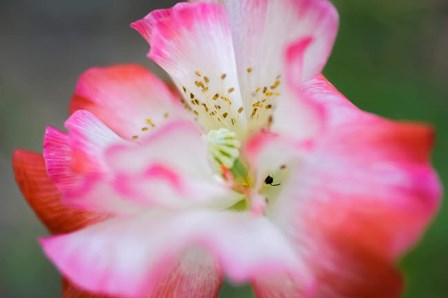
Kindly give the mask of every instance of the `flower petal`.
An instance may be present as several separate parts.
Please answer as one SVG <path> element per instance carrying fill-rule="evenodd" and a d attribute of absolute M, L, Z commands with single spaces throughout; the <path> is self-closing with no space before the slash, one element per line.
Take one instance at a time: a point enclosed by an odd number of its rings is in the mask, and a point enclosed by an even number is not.
<path fill-rule="evenodd" d="M 85 289 L 97 293 L 116 295 L 138 296 L 154 293 L 157 286 L 175 265 L 179 257 L 193 249 L 205 250 L 219 265 L 230 279 L 236 282 L 243 282 L 259 277 L 267 277 L 286 272 L 296 272 L 301 266 L 284 237 L 263 217 L 253 217 L 249 214 L 232 212 L 186 211 L 178 213 L 153 212 L 141 214 L 133 218 L 116 218 L 69 235 L 51 237 L 41 241 L 47 255 L 70 280 Z"/>
<path fill-rule="evenodd" d="M 175 209 L 195 206 L 210 207 L 218 209 L 224 209 L 235 204 L 242 196 L 234 192 L 217 176 L 213 172 L 209 161 L 207 144 L 200 131 L 192 122 L 184 121 L 178 121 L 167 124 L 155 131 L 139 144 L 131 143 L 113 146 L 108 149 L 105 162 L 109 172 L 102 174 L 93 173 L 85 178 L 85 183 L 74 192 L 69 193 L 66 198 L 70 204 L 89 210 L 100 210 L 117 214 L 128 214 L 138 212 L 144 207 L 161 207 Z"/>
<path fill-rule="evenodd" d="M 152 294 L 148 293 L 142 297 L 155 298 L 178 297 L 188 297 L 192 296 L 200 298 L 205 298 L 218 297 L 219 292 L 222 282 L 221 272 L 208 256 L 201 255 L 200 259 L 197 254 L 190 253 L 183 257 L 175 266 L 173 270 L 162 279 L 155 288 Z M 89 293 L 64 278 L 63 285 L 63 298 L 109 298 L 110 296 Z"/>
<path fill-rule="evenodd" d="M 284 276 L 271 279 L 259 279 L 254 282 L 253 286 L 256 297 L 260 298 L 283 297 L 342 298 L 376 298 L 380 297 L 389 298 L 399 298 L 402 290 L 402 280 L 397 270 L 392 263 L 379 259 L 367 254 L 363 254 L 363 250 L 358 250 L 348 243 L 334 238 L 331 249 L 321 250 L 317 247 L 308 257 L 317 261 L 309 263 L 314 269 L 314 275 L 317 283 L 312 287 L 304 285 L 302 280 L 290 278 Z M 327 260 L 330 255 L 332 256 L 331 262 Z M 324 247 L 327 243 L 321 243 Z"/>
<path fill-rule="evenodd" d="M 117 146 L 108 150 L 107 159 L 112 170 L 118 173 L 116 184 L 117 189 L 123 194 L 133 198 L 141 203 L 148 202 L 148 197 L 153 202 L 173 207 L 182 203 L 201 202 L 209 202 L 219 208 L 231 206 L 239 196 L 234 196 L 232 192 L 213 171 L 210 164 L 207 144 L 200 131 L 192 122 L 180 121 L 171 123 L 161 128 L 142 144 L 138 146 Z"/>
<path fill-rule="evenodd" d="M 47 167 L 48 176 L 52 179 L 58 188 L 65 194 L 79 187 L 83 182 L 84 176 L 88 173 L 96 173 L 105 171 L 107 168 L 104 162 L 104 151 L 110 144 L 123 142 L 124 141 L 108 128 L 92 114 L 87 111 L 80 110 L 76 112 L 66 121 L 65 125 L 69 132 L 68 136 L 51 127 L 47 128 L 44 140 L 44 152 L 43 154 Z"/>
<path fill-rule="evenodd" d="M 242 133 L 246 120 L 243 114 L 237 112 L 243 104 L 239 86 L 230 26 L 225 11 L 221 6 L 211 3 L 200 3 L 194 4 L 180 3 L 169 9 L 152 12 L 143 19 L 132 24 L 132 27 L 142 34 L 151 46 L 149 57 L 163 67 L 173 79 L 179 89 L 183 91 L 185 102 L 193 111 L 202 125 L 208 129 L 215 129 L 226 127 L 238 133 Z"/>
<path fill-rule="evenodd" d="M 116 65 L 109 67 L 100 67 L 89 69 L 80 78 L 71 102 L 70 112 L 73 113 L 78 110 L 87 110 L 91 112 L 123 138 L 130 139 L 134 136 L 142 137 L 156 125 L 160 125 L 168 120 L 186 117 L 185 113 L 180 104 L 179 95 L 175 94 L 158 78 L 142 66 L 134 65 Z"/>
<path fill-rule="evenodd" d="M 298 166 L 296 164 L 305 150 L 301 150 L 298 145 L 291 140 L 283 137 L 277 134 L 262 131 L 248 141 L 243 149 L 242 153 L 244 157 L 248 162 L 251 169 L 253 169 L 255 177 L 255 189 L 260 189 L 265 183 L 264 181 L 266 177 L 277 173 L 281 176 L 285 176 L 283 172 L 288 172 L 290 167 Z M 278 177 L 274 177 L 276 182 Z"/>
<path fill-rule="evenodd" d="M 244 84 L 254 82 L 258 85 L 269 84 L 266 79 L 271 80 L 270 74 L 281 74 L 282 70 L 284 49 L 291 44 L 306 39 L 310 42 L 302 51 L 303 62 L 300 68 L 300 75 L 296 77 L 297 81 L 304 82 L 319 74 L 322 70 L 329 56 L 335 40 L 338 27 L 338 14 L 331 2 L 324 0 L 287 0 L 283 1 L 255 0 L 210 0 L 206 2 L 215 2 L 224 6 L 228 12 L 232 30 L 233 39 L 240 76 L 240 81 Z M 246 71 L 249 66 L 259 78 L 256 79 L 247 79 Z M 204 2 L 202 0 L 189 2 Z"/>
<path fill-rule="evenodd" d="M 292 43 L 308 40 L 302 52 L 303 60 L 295 78 L 298 82 L 304 82 L 319 74 L 322 70 L 331 52 L 338 28 L 338 15 L 331 2 L 324 0 L 287 0 L 283 1 L 255 0 L 218 0 L 218 2 L 225 6 L 229 14 L 240 77 L 241 84 L 252 86 L 249 90 L 253 90 L 258 86 L 268 86 L 276 75 L 282 74 L 284 49 Z M 253 72 L 248 76 L 246 70 L 250 66 Z"/>
<path fill-rule="evenodd" d="M 24 196 L 36 214 L 50 231 L 57 234 L 71 232 L 102 220 L 106 217 L 104 214 L 78 211 L 69 208 L 62 204 L 60 192 L 49 178 L 46 172 L 45 162 L 41 154 L 20 150 L 14 151 L 13 162 L 13 166 L 16 180 Z"/>
<path fill-rule="evenodd" d="M 290 169 L 291 173 L 288 182 L 282 185 L 282 192 L 271 207 L 269 215 L 295 243 L 297 251 L 313 252 L 304 256 L 320 284 L 315 290 L 317 297 L 398 297 L 401 287 L 400 279 L 393 267 L 393 263 L 417 241 L 438 208 L 440 196 L 440 185 L 437 177 L 430 165 L 428 157 L 433 138 L 431 129 L 418 124 L 397 124 L 371 116 L 368 121 L 363 121 L 354 126 L 351 122 L 328 128 L 313 144 L 305 144 L 308 154 L 302 156 L 298 167 Z"/>
<path fill-rule="evenodd" d="M 331 84 L 326 78 L 321 75 L 311 80 L 300 86 L 299 93 L 299 97 L 320 107 L 325 116 L 325 126 L 331 126 L 342 125 L 350 123 L 357 123 L 369 121 L 375 121 L 376 117 L 369 113 L 361 110 L 352 103 Z"/>
<path fill-rule="evenodd" d="M 352 232 L 365 234 L 364 228 L 372 228 L 378 231 L 383 241 L 378 241 L 374 239 L 366 240 L 366 244 L 387 255 L 398 257 L 415 242 L 438 208 L 441 190 L 440 184 L 436 174 L 430 164 L 429 154 L 433 143 L 433 133 L 431 128 L 417 124 L 398 124 L 381 119 L 372 119 L 356 126 L 351 123 L 333 130 L 320 139 L 311 158 L 309 177 L 316 177 L 315 182 L 324 183 L 323 194 L 315 194 L 324 199 L 324 193 L 342 198 L 331 200 L 349 213 L 353 220 L 359 218 L 364 224 L 359 223 Z M 369 235 L 375 235 L 373 230 Z M 352 200 L 359 202 L 355 205 Z M 384 216 L 384 220 L 378 219 Z"/>

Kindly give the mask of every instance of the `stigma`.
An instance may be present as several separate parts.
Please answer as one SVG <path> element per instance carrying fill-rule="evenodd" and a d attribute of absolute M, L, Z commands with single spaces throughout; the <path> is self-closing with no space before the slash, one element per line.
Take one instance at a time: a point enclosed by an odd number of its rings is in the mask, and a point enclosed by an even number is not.
<path fill-rule="evenodd" d="M 240 156 L 240 148 L 241 144 L 237 137 L 236 133 L 225 128 L 223 128 L 216 130 L 210 130 L 206 137 L 208 145 L 209 151 L 210 156 L 213 163 L 219 168 L 223 166 L 228 169 L 232 168 L 235 162 Z"/>

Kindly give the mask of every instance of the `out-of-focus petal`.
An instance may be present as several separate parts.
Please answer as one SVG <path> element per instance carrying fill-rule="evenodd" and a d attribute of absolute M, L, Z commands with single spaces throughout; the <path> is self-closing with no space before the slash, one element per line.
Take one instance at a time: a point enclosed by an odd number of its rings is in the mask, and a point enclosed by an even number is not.
<path fill-rule="evenodd" d="M 138 212 L 145 207 L 184 208 L 190 206 L 211 207 L 217 209 L 224 209 L 235 204 L 242 197 L 234 192 L 222 180 L 213 173 L 209 160 L 206 140 L 201 135 L 201 131 L 190 121 L 176 121 L 168 124 L 160 128 L 139 144 L 131 143 L 112 146 L 107 150 L 105 163 L 109 171 L 103 175 L 94 173 L 85 177 L 83 184 L 77 191 L 68 194 L 67 199 L 71 203 L 87 210 L 100 210 L 120 214 L 126 214 Z"/>
<path fill-rule="evenodd" d="M 47 128 L 44 140 L 44 151 L 43 155 L 46 163 L 47 171 L 48 175 L 60 190 L 65 194 L 74 191 L 84 183 L 85 175 L 92 173 L 101 173 L 108 169 L 104 161 L 105 149 L 112 144 L 124 142 L 121 138 L 114 133 L 93 115 L 87 111 L 81 110 L 76 112 L 66 121 L 65 125 L 69 132 L 67 135 L 51 127 Z"/>
<path fill-rule="evenodd" d="M 143 138 L 147 132 L 169 120 L 182 118 L 187 116 L 180 103 L 179 95 L 175 94 L 158 78 L 142 66 L 134 65 L 117 65 L 109 67 L 100 67 L 89 69 L 80 78 L 71 102 L 70 112 L 74 113 L 78 110 L 88 110 L 124 139 L 131 139 L 136 137 Z"/>
<path fill-rule="evenodd" d="M 181 259 L 174 267 L 159 283 L 152 292 L 141 296 L 147 298 L 187 297 L 209 298 L 218 297 L 219 291 L 222 284 L 222 275 L 219 269 L 209 256 L 191 251 L 182 257 Z M 75 285 L 66 279 L 63 280 L 63 298 L 109 298 L 112 296 L 89 293 Z"/>
<path fill-rule="evenodd" d="M 320 107 L 325 116 L 325 126 L 331 126 L 342 125 L 350 123 L 356 124 L 362 122 L 366 123 L 372 121 L 373 124 L 377 119 L 376 117 L 369 113 L 361 110 L 352 103 L 342 94 L 324 77 L 321 75 L 300 86 L 299 91 L 299 97 L 306 101 L 307 101 Z"/>
<path fill-rule="evenodd" d="M 303 174 L 313 182 L 306 187 L 314 192 L 311 204 L 316 203 L 323 212 L 332 204 L 338 208 L 340 216 L 330 218 L 332 229 L 345 229 L 356 237 L 369 234 L 369 237 L 359 237 L 366 245 L 382 254 L 397 258 L 416 241 L 438 208 L 441 191 L 441 187 L 437 175 L 431 166 L 429 157 L 433 142 L 433 133 L 431 128 L 419 124 L 395 123 L 377 118 L 375 122 L 373 118 L 368 122 L 357 125 L 349 124 L 330 130 L 317 141 L 309 160 L 307 160 Z"/>
<path fill-rule="evenodd" d="M 176 264 L 177 259 L 192 248 L 204 251 L 214 259 L 226 275 L 234 282 L 243 282 L 264 277 L 271 277 L 281 273 L 290 273 L 303 272 L 303 267 L 290 247 L 288 242 L 280 232 L 264 217 L 254 217 L 249 214 L 230 212 L 213 212 L 197 210 L 175 213 L 155 212 L 143 213 L 136 217 L 116 218 L 72 234 L 42 239 L 42 245 L 47 255 L 70 280 L 79 286 L 95 293 L 117 295 L 138 296 L 154 293 L 158 285 Z"/>
<path fill-rule="evenodd" d="M 392 264 L 358 249 L 344 240 L 334 238 L 330 249 L 320 249 L 320 247 L 316 247 L 314 252 L 309 253 L 309 258 L 315 260 L 315 263 L 311 262 L 308 265 L 313 268 L 316 282 L 313 286 L 306 286 L 300 278 L 293 278 L 286 276 L 281 276 L 269 279 L 258 279 L 253 284 L 253 288 L 257 298 L 305 297 L 310 298 L 376 298 L 380 297 L 389 298 L 399 298 L 403 288 L 402 283 L 402 279 L 396 268 Z M 328 243 L 315 244 L 325 247 Z"/>
<path fill-rule="evenodd" d="M 376 117 L 366 112 L 362 111 L 355 106 L 330 83 L 323 75 L 319 75 L 304 83 L 297 80 L 296 70 L 301 68 L 300 66 L 303 61 L 303 49 L 306 45 L 306 40 L 302 40 L 289 47 L 286 52 L 285 61 L 287 87 L 285 91 L 285 96 L 278 103 L 274 115 L 271 130 L 284 136 L 298 140 L 305 140 L 311 137 L 315 137 L 323 127 L 327 127 L 346 124 L 350 123 L 357 124 L 361 122 L 366 123 L 375 123 Z"/>
<path fill-rule="evenodd" d="M 45 162 L 42 156 L 36 153 L 20 150 L 14 152 L 13 161 L 13 166 L 16 180 L 24 196 L 36 214 L 51 232 L 57 234 L 70 232 L 84 227 L 90 224 L 103 220 L 106 216 L 102 214 L 88 212 L 84 212 L 71 209 L 62 204 L 61 199 L 61 194 L 54 184 L 48 177 L 46 171 Z"/>
<path fill-rule="evenodd" d="M 316 137 L 323 125 L 326 115 L 322 106 L 310 98 L 311 96 L 302 92 L 304 83 L 301 79 L 301 73 L 305 58 L 304 54 L 310 45 L 312 40 L 310 38 L 304 37 L 286 48 L 283 62 L 286 86 L 281 86 L 282 95 L 276 104 L 272 120 L 271 131 L 301 141 L 311 138 Z"/>
<path fill-rule="evenodd" d="M 280 226 L 295 244 L 298 252 L 304 252 L 303 257 L 315 273 L 319 285 L 315 289 L 316 297 L 398 297 L 401 287 L 401 280 L 393 266 L 394 262 L 418 240 L 437 209 L 441 193 L 439 181 L 429 162 L 429 153 L 434 138 L 430 128 L 416 124 L 396 124 L 370 115 L 368 121 L 362 121 L 356 125 L 349 121 L 345 125 L 342 117 L 340 124 L 327 128 L 314 143 L 303 144 L 304 148 L 308 153 L 301 156 L 296 168 L 290 169 L 290 177 L 282 186 L 282 192 L 271 206 L 269 217 Z M 257 283 L 259 290 L 268 293 L 272 290 Z M 265 143 L 259 154 L 276 144 Z"/>

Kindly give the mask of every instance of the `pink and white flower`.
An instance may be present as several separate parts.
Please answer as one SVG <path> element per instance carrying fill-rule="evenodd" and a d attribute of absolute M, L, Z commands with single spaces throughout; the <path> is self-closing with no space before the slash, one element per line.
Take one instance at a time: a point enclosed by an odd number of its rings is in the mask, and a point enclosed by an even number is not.
<path fill-rule="evenodd" d="M 336 35 L 338 20 L 336 11 L 327 0 L 243 0 L 217 0 L 206 3 L 180 3 L 170 9 L 155 11 L 132 25 L 152 45 L 148 56 L 163 67 L 172 78 L 180 94 L 173 92 L 153 75 L 139 66 L 127 65 L 91 69 L 81 77 L 71 104 L 71 116 L 65 124 L 68 134 L 49 127 L 45 135 L 43 156 L 18 150 L 14 157 L 16 178 L 25 196 L 38 215 L 55 235 L 41 240 L 44 251 L 68 280 L 65 284 L 65 297 L 74 297 L 85 291 L 95 294 L 124 297 L 216 297 L 224 276 L 234 283 L 251 283 L 258 297 L 400 297 L 401 277 L 394 264 L 418 239 L 437 209 L 440 196 L 440 185 L 428 158 L 433 138 L 431 129 L 421 124 L 395 123 L 358 110 L 320 74 L 330 53 Z"/>

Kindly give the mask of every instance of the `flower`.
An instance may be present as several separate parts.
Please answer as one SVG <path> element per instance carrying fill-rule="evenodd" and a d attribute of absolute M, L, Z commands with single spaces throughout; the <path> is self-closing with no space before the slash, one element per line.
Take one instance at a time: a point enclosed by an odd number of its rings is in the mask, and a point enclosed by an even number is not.
<path fill-rule="evenodd" d="M 132 25 L 151 45 L 150 57 L 168 72 L 181 94 L 173 92 L 153 75 L 139 66 L 127 65 L 91 69 L 81 77 L 71 104 L 71 115 L 65 124 L 68 134 L 49 127 L 45 134 L 43 155 L 22 151 L 15 152 L 14 164 L 17 181 L 32 207 L 55 235 L 41 240 L 44 251 L 67 279 L 64 290 L 67 296 L 86 292 L 124 297 L 216 297 L 224 276 L 236 283 L 251 282 L 257 297 L 399 297 L 401 290 L 401 277 L 394 264 L 418 239 L 437 209 L 440 196 L 440 185 L 428 157 L 433 137 L 431 129 L 421 124 L 395 123 L 359 110 L 340 94 L 320 73 L 332 48 L 337 28 L 337 13 L 327 0 L 289 0 L 281 1 L 255 0 L 233 1 L 229 0 L 178 4 L 170 9 L 156 11 Z"/>

